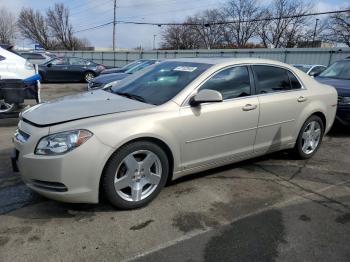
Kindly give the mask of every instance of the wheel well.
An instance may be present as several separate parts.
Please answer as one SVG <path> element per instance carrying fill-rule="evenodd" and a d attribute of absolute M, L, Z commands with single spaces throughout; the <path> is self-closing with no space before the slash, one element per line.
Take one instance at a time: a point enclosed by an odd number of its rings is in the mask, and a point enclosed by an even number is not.
<path fill-rule="evenodd" d="M 315 115 L 321 118 L 321 119 L 323 123 L 324 129 L 326 129 L 326 119 L 325 115 L 321 112 L 316 112 L 312 114 Z"/>
<path fill-rule="evenodd" d="M 172 180 L 174 164 L 174 161 L 173 154 L 169 147 L 166 143 L 159 139 L 151 137 L 140 137 L 142 138 L 137 138 L 129 141 L 120 146 L 118 149 L 113 152 L 113 153 L 106 162 L 101 175 L 100 182 L 100 188 L 101 186 L 101 180 L 108 162 L 112 155 L 118 152 L 119 148 L 120 148 L 128 144 L 139 141 L 145 141 L 154 143 L 161 147 L 165 152 L 167 156 L 169 163 L 169 174 L 167 182 L 167 184 Z"/>
<path fill-rule="evenodd" d="M 96 76 L 96 73 L 95 72 L 91 70 L 86 70 L 88 71 L 85 71 L 83 75 L 85 76 L 87 73 L 91 73 Z"/>

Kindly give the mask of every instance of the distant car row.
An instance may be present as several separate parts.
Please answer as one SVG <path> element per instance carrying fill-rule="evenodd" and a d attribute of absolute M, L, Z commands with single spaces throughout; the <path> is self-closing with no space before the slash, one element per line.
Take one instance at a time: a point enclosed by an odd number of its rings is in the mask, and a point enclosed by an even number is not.
<path fill-rule="evenodd" d="M 39 58 L 37 60 L 44 59 L 43 63 L 39 64 L 39 74 L 43 82 L 77 82 L 84 81 L 88 83 L 87 90 L 92 90 L 115 87 L 121 80 L 156 63 L 160 62 L 160 60 L 154 59 L 143 59 L 132 62 L 120 68 L 116 68 L 106 69 L 105 66 L 88 60 L 76 57 L 56 57 L 55 55 L 45 52 L 36 53 L 30 52 L 19 54 L 11 49 L 11 47 L 2 45 L 0 48 L 0 79 L 25 79 L 33 77 L 35 73 L 32 63 L 22 57 L 25 56 L 29 59 Z M 335 87 L 338 92 L 338 104 L 337 119 L 344 124 L 350 124 L 350 57 L 334 63 L 329 67 L 321 65 L 316 65 L 294 64 L 294 67 L 313 77 L 318 81 Z M 8 110 L 11 104 L 7 103 L 0 95 L 0 112 Z"/>

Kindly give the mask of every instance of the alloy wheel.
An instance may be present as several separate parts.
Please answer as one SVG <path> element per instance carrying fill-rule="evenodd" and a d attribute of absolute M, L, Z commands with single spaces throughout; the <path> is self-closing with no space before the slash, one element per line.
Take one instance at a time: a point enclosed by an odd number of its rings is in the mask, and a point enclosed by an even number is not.
<path fill-rule="evenodd" d="M 125 200 L 135 202 L 140 201 L 146 198 L 152 194 L 156 189 L 161 180 L 162 168 L 161 162 L 158 156 L 154 153 L 148 150 L 140 150 L 129 154 L 123 159 L 117 169 L 114 180 L 114 187 L 118 195 Z"/>
<path fill-rule="evenodd" d="M 13 102 L 12 104 L 10 103 L 5 102 L 4 100 L 0 100 L 0 113 L 5 113 L 9 112 L 14 108 L 15 104 Z"/>
<path fill-rule="evenodd" d="M 87 82 L 89 82 L 94 78 L 94 74 L 90 72 L 89 72 L 85 74 L 85 81 Z"/>
<path fill-rule="evenodd" d="M 312 121 L 307 124 L 307 125 L 304 130 L 302 136 L 302 151 L 306 154 L 312 154 L 316 149 L 317 148 L 321 138 L 321 128 L 320 124 L 316 121 Z"/>

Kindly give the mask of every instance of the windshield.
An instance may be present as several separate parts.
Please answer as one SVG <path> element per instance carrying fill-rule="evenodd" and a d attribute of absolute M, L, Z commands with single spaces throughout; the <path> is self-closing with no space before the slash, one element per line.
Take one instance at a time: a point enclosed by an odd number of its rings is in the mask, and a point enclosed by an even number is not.
<path fill-rule="evenodd" d="M 306 73 L 308 72 L 308 71 L 311 67 L 312 66 L 306 65 L 295 65 L 293 66 Z"/>
<path fill-rule="evenodd" d="M 130 74 L 132 74 L 144 68 L 146 68 L 146 67 L 155 63 L 155 60 L 149 60 L 151 61 L 144 62 L 137 65 L 131 68 L 126 71 L 125 72 L 125 73 Z"/>
<path fill-rule="evenodd" d="M 340 61 L 336 62 L 322 72 L 319 76 L 320 77 L 324 77 L 340 79 L 345 79 L 350 80 L 350 59 L 349 61 L 343 60 L 344 61 Z"/>
<path fill-rule="evenodd" d="M 133 62 L 132 62 L 123 66 L 122 69 L 128 70 L 129 69 L 135 66 L 145 62 L 147 60 L 138 60 Z"/>
<path fill-rule="evenodd" d="M 191 82 L 212 65 L 208 64 L 185 62 L 166 61 L 149 67 L 146 70 L 136 74 L 121 81 L 111 89 L 113 93 L 126 96 L 130 98 L 136 97 L 146 103 L 157 105 L 163 104 L 171 99 L 187 86 Z"/>

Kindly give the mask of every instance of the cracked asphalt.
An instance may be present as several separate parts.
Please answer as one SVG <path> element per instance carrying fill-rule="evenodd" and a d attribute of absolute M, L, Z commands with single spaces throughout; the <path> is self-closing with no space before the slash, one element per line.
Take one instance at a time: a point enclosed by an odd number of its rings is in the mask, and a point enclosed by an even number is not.
<path fill-rule="evenodd" d="M 13 173 L 10 166 L 11 136 L 16 127 L 17 119 L 0 120 L 0 261 L 181 261 L 350 261 L 350 129 L 336 125 L 325 138 L 319 151 L 312 159 L 305 161 L 292 159 L 288 153 L 281 152 L 181 178 L 165 188 L 157 198 L 147 207 L 131 211 L 116 210 L 103 200 L 97 205 L 59 203 L 43 198 L 32 191 L 23 184 L 18 173 Z M 85 86 L 77 85 L 46 85 L 43 90 L 43 95 L 48 99 L 62 95 L 81 91 Z"/>

